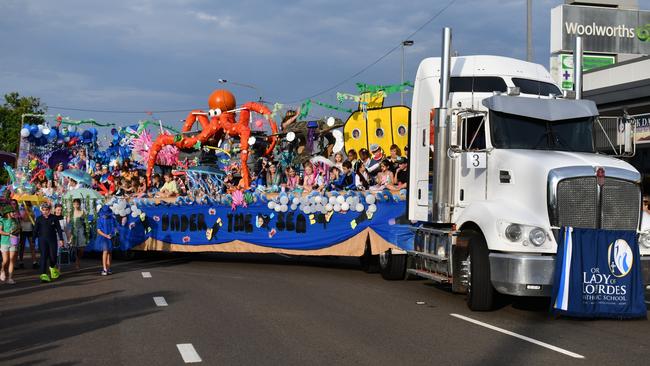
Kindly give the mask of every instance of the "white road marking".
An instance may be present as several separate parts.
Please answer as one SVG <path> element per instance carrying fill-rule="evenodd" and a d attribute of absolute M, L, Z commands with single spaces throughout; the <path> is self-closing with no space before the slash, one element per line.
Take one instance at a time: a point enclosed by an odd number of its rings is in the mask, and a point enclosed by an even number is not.
<path fill-rule="evenodd" d="M 145 278 L 152 278 L 152 276 L 150 272 L 142 272 L 142 277 Z"/>
<path fill-rule="evenodd" d="M 585 357 L 579 354 L 575 353 L 569 351 L 525 336 L 488 324 L 459 314 L 451 313 L 450 315 L 457 318 L 470 322 L 501 333 L 538 345 L 563 354 L 571 357 L 580 359 L 584 359 Z"/>
<path fill-rule="evenodd" d="M 167 306 L 168 306 L 168 304 L 165 299 L 164 297 L 153 297 L 153 299 L 155 303 L 158 307 Z"/>
<path fill-rule="evenodd" d="M 184 344 L 178 344 L 176 345 L 185 363 L 197 363 L 202 362 L 202 360 L 191 343 L 188 343 Z"/>

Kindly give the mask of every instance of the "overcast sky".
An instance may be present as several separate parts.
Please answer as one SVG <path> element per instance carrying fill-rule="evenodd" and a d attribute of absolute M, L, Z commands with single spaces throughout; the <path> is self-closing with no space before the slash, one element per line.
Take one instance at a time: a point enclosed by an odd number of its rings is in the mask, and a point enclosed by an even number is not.
<path fill-rule="evenodd" d="M 257 86 L 266 100 L 294 103 L 328 88 L 356 73 L 392 48 L 448 4 L 450 0 L 369 1 L 338 0 L 282 1 L 241 0 L 237 1 L 171 0 L 52 1 L 0 0 L 0 94 L 16 91 L 22 94 L 40 97 L 46 105 L 72 108 L 133 111 L 207 108 L 207 97 L 221 78 Z M 461 54 L 491 54 L 525 58 L 525 0 L 456 0 L 447 10 L 413 37 L 415 45 L 406 49 L 406 80 L 413 80 L 419 59 L 439 55 L 440 27 L 451 26 L 454 33 L 454 49 Z M 335 104 L 336 91 L 355 93 L 354 82 L 385 84 L 400 82 L 401 53 L 399 49 L 351 81 L 314 99 Z M 534 0 L 534 54 L 536 62 L 549 66 L 549 25 L 550 9 L 564 2 L 560 0 Z M 148 117 L 143 114 L 90 113 L 50 108 L 49 113 L 58 113 L 76 119 L 92 118 L 126 125 Z M 258 98 L 255 90 L 231 85 L 239 103 Z M 187 113 L 154 113 L 169 124 L 177 124 Z M 640 9 L 650 9 L 650 0 L 640 0 Z M 315 108 L 312 114 L 327 115 L 329 111 Z"/>

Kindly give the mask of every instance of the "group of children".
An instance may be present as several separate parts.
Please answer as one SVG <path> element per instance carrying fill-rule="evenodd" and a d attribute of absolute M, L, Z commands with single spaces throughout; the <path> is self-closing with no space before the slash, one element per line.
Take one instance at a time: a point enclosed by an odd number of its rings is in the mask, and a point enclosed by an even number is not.
<path fill-rule="evenodd" d="M 408 160 L 401 156 L 401 150 L 395 145 L 391 146 L 391 155 L 386 157 L 380 147 L 372 144 L 370 151 L 362 149 L 358 153 L 352 149 L 347 152 L 347 156 L 340 152 L 334 154 L 329 161 L 318 160 L 305 162 L 299 169 L 290 165 L 282 171 L 275 162 L 263 160 L 260 169 L 252 175 L 252 181 L 251 188 L 267 192 L 292 191 L 313 192 L 311 191 L 370 190 L 378 191 L 386 189 L 393 190 L 406 190 L 408 178 Z"/>
<path fill-rule="evenodd" d="M 74 255 L 76 269 L 80 268 L 80 261 L 88 241 L 87 226 L 88 216 L 81 206 L 81 200 L 75 199 L 72 204 L 72 208 L 67 216 L 63 214 L 63 208 L 62 204 L 55 204 L 53 212 L 50 203 L 43 203 L 40 207 L 40 215 L 35 215 L 32 211 L 32 206 L 30 202 L 19 203 L 14 200 L 0 209 L 2 216 L 0 220 L 0 249 L 2 253 L 2 266 L 0 272 L 0 282 L 11 284 L 15 283 L 13 276 L 17 260 L 19 260 L 18 268 L 24 268 L 23 259 L 24 251 L 29 243 L 34 270 L 40 267 L 41 272 L 40 277 L 41 281 L 48 282 L 60 276 L 60 270 L 57 264 L 58 249 L 65 246 L 69 247 Z M 36 243 L 40 250 L 40 266 L 36 260 Z"/>

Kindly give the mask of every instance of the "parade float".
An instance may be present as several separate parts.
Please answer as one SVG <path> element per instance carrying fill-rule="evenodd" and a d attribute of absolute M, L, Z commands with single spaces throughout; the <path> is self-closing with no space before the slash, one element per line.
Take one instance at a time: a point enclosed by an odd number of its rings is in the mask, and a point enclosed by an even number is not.
<path fill-rule="evenodd" d="M 300 121 L 306 130 L 301 132 L 299 127 L 280 132 L 273 117 L 283 106 L 277 104 L 271 109 L 261 103 L 249 102 L 238 106 L 233 94 L 226 90 L 216 90 L 209 96 L 207 112 L 198 109 L 190 112 L 179 131 L 155 121 L 144 121 L 125 127 L 89 120 L 73 120 L 62 116 L 26 115 L 21 134 L 21 141 L 16 170 L 6 167 L 11 177 L 10 191 L 14 198 L 31 197 L 63 204 L 66 215 L 71 208 L 73 199 L 80 198 L 89 217 L 85 233 L 92 238 L 95 234 L 94 216 L 102 205 L 108 205 L 121 223 L 119 237 L 121 250 L 201 252 L 281 253 L 295 255 L 320 255 L 357 256 L 377 254 L 409 243 L 413 236 L 403 221 L 406 205 L 404 192 L 384 190 L 352 191 L 335 190 L 305 192 L 301 189 L 287 190 L 278 186 L 261 186 L 251 181 L 251 171 L 263 160 L 273 160 L 282 168 L 311 161 L 315 169 L 328 179 L 327 172 L 332 162 L 320 154 L 346 151 L 345 145 L 357 147 L 351 135 L 344 137 L 342 121 L 331 117 L 309 121 L 307 116 L 312 100 L 303 103 Z M 89 187 L 92 175 L 106 181 L 106 173 L 96 171 L 96 167 L 119 167 L 126 161 L 141 171 L 150 184 L 153 172 L 164 170 L 184 176 L 187 183 L 187 195 L 175 197 L 158 197 L 152 194 L 112 197 L 104 185 L 94 190 L 78 187 Z M 351 111 L 354 120 L 371 117 L 382 108 L 362 100 L 362 93 L 355 101 L 360 103 L 359 111 Z M 73 190 L 53 192 L 38 182 L 64 178 L 77 184 Z M 408 118 L 398 127 L 391 125 L 392 109 L 385 122 L 373 122 L 373 129 L 382 128 L 401 136 L 397 129 L 407 128 Z M 224 176 L 234 173 L 240 181 L 234 186 L 224 186 Z M 309 149 L 299 158 L 298 147 L 309 145 Z M 355 126 L 355 130 L 363 129 L 364 137 L 368 128 Z M 95 250 L 92 239 L 88 249 Z M 344 100 L 349 94 L 338 97 Z"/>

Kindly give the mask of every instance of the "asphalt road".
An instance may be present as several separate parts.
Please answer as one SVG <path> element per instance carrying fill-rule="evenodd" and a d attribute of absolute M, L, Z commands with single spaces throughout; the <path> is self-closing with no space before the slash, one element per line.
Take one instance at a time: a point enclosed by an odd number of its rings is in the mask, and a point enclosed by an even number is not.
<path fill-rule="evenodd" d="M 427 281 L 386 281 L 376 274 L 367 274 L 359 270 L 355 261 L 342 259 L 286 258 L 278 256 L 178 255 L 116 262 L 113 276 L 99 277 L 99 260 L 89 258 L 80 272 L 65 272 L 60 280 L 51 284 L 39 284 L 34 270 L 18 271 L 16 286 L 0 285 L 0 365 L 185 365 L 178 344 L 188 344 L 205 365 L 412 365 L 419 364 L 452 365 L 503 365 L 648 364 L 650 358 L 649 321 L 576 320 L 552 317 L 548 312 L 548 300 L 506 301 L 500 309 L 489 313 L 472 313 L 466 308 L 463 295 L 456 295 Z M 163 297 L 168 306 L 157 306 L 153 297 Z M 152 278 L 143 278 L 142 272 L 149 272 Z"/>

